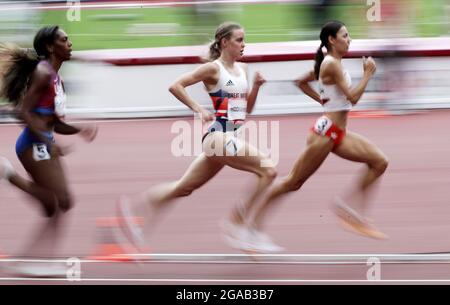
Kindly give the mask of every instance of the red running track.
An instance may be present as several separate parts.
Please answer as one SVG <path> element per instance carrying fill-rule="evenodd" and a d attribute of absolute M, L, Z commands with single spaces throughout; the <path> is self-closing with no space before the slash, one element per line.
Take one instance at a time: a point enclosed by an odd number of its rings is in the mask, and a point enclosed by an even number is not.
<path fill-rule="evenodd" d="M 450 111 L 435 111 L 426 113 L 378 118 L 350 118 L 349 129 L 365 136 L 378 145 L 389 156 L 390 164 L 373 201 L 372 216 L 378 226 L 391 237 L 387 241 L 378 241 L 364 238 L 342 230 L 328 207 L 334 195 L 345 192 L 354 182 L 364 165 L 346 161 L 331 155 L 319 170 L 304 186 L 302 190 L 293 194 L 285 200 L 271 217 L 267 229 L 276 242 L 287 248 L 286 253 L 316 254 L 357 253 L 413 253 L 450 251 L 448 235 L 450 231 L 450 138 L 446 127 L 450 118 Z M 170 144 L 175 135 L 169 130 L 175 119 L 152 120 L 100 121 L 98 138 L 91 144 L 86 144 L 77 137 L 63 137 L 61 141 L 75 144 L 76 150 L 65 158 L 70 185 L 77 205 L 68 215 L 66 230 L 58 256 L 77 256 L 81 258 L 92 254 L 96 244 L 95 218 L 114 215 L 115 202 L 119 195 L 135 193 L 157 183 L 177 179 L 195 157 L 173 157 Z M 147 264 L 140 266 L 129 263 L 87 263 L 82 266 L 83 278 L 109 279 L 89 283 L 147 283 L 154 284 L 207 283 L 211 280 L 234 280 L 238 281 L 253 280 L 365 280 L 368 267 L 364 265 L 241 265 Z M 238 253 L 223 243 L 218 223 L 242 197 L 255 179 L 252 175 L 226 168 L 210 182 L 187 198 L 180 199 L 177 205 L 161 223 L 151 238 L 152 251 L 156 253 Z M 6 183 L 0 184 L 0 248 L 9 255 L 18 254 L 30 237 L 32 231 L 42 219 L 27 197 Z M 279 176 L 285 176 L 304 147 L 307 133 L 316 116 L 259 117 L 255 120 L 280 120 L 280 161 L 278 165 Z M 396 264 L 382 265 L 382 280 L 450 279 L 450 264 Z M 15 140 L 20 131 L 20 125 L 0 125 L 0 154 L 9 158 L 20 172 L 24 173 L 14 153 Z M 31 281 L 9 281 L 6 274 L 0 270 L 1 283 L 36 283 Z M 196 279 L 200 282 L 178 282 L 174 279 Z M 128 282 L 123 279 L 135 279 Z"/>

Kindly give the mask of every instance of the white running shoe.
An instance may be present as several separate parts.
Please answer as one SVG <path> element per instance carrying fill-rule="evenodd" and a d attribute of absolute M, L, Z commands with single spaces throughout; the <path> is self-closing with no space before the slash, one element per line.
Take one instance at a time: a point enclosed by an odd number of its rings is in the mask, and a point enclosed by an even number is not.
<path fill-rule="evenodd" d="M 236 224 L 227 220 L 222 223 L 221 227 L 224 235 L 224 239 L 227 244 L 233 248 L 244 251 L 252 251 L 252 247 L 253 248 L 249 242 L 251 233 L 245 225 L 241 224 Z"/>
<path fill-rule="evenodd" d="M 285 249 L 277 245 L 270 239 L 268 235 L 242 224 L 236 224 L 229 221 L 225 221 L 222 226 L 225 236 L 225 241 L 232 247 L 243 251 L 263 253 L 276 253 L 281 252 Z"/>
<path fill-rule="evenodd" d="M 249 236 L 250 236 L 251 240 L 249 240 L 249 243 L 253 246 L 254 250 L 255 251 L 261 253 L 279 253 L 285 250 L 284 249 L 284 248 L 274 243 L 268 235 L 254 229 L 250 229 L 251 233 Z"/>
<path fill-rule="evenodd" d="M 125 236 L 138 251 L 144 252 L 148 251 L 148 247 L 147 247 L 142 229 L 133 221 L 134 217 L 131 212 L 130 205 L 130 199 L 126 196 L 121 196 L 118 201 L 117 208 L 117 213 L 119 218 L 123 220 L 123 224 L 120 225 Z"/>
<path fill-rule="evenodd" d="M 23 262 L 21 263 L 17 263 L 13 265 L 6 268 L 6 271 L 17 276 L 26 277 L 59 278 L 63 278 L 67 277 L 67 273 L 68 269 L 67 267 L 60 263 L 37 263 Z"/>
<path fill-rule="evenodd" d="M 0 157 L 0 180 L 9 178 L 14 172 L 15 172 L 13 167 L 9 160 L 3 157 Z"/>

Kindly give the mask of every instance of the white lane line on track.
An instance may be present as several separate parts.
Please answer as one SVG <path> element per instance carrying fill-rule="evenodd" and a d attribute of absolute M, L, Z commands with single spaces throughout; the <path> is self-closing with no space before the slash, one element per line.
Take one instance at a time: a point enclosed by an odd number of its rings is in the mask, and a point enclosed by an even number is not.
<path fill-rule="evenodd" d="M 144 279 L 146 278 L 135 278 L 137 279 L 129 278 L 120 279 L 110 278 L 82 278 L 78 280 L 71 280 L 60 278 L 21 278 L 13 277 L 9 278 L 5 277 L 6 278 L 0 278 L 0 281 L 48 281 L 46 282 L 55 281 L 62 281 L 71 283 L 90 282 L 173 282 L 216 282 L 237 283 L 242 282 L 249 283 L 253 282 L 258 283 L 265 283 L 269 282 L 280 283 L 331 283 L 335 282 L 338 283 L 349 283 L 353 282 L 362 283 L 393 283 L 406 282 L 410 283 L 441 282 L 450 282 L 450 279 L 407 279 L 385 280 L 370 280 L 356 279 L 334 280 L 322 280 L 292 279 L 184 279 L 176 278 L 172 279 L 164 278 L 160 279 L 154 278 Z"/>
<path fill-rule="evenodd" d="M 130 261 L 108 260 L 80 260 L 79 263 L 106 264 L 128 263 L 145 264 L 202 264 L 206 265 L 210 264 L 225 265 L 232 265 L 245 264 L 249 265 L 253 264 L 268 265 L 367 265 L 367 261 L 349 261 L 345 262 L 339 261 L 322 261 L 318 262 L 292 261 L 253 261 L 249 260 L 245 261 L 205 261 L 173 260 L 142 260 Z M 450 261 L 424 261 L 416 260 L 414 261 L 380 261 L 380 264 L 385 265 L 402 265 L 413 264 L 417 265 L 422 264 L 450 264 Z M 0 264 L 9 262 L 14 263 L 20 262 L 27 263 L 64 263 L 67 261 L 57 260 L 59 261 L 52 260 L 36 262 L 32 260 L 11 260 L 5 261 L 1 260 Z"/>
<path fill-rule="evenodd" d="M 209 254 L 191 253 L 155 253 L 153 254 L 126 254 L 116 255 L 99 259 L 80 256 L 79 262 L 84 263 L 111 263 L 122 262 L 155 263 L 216 264 L 318 264 L 366 264 L 370 258 L 374 258 L 379 259 L 381 264 L 428 264 L 432 263 L 441 264 L 450 264 L 450 254 L 441 253 L 427 254 L 385 254 L 381 253 L 377 254 L 225 254 L 213 253 Z M 17 262 L 48 263 L 48 262 L 59 263 L 66 263 L 68 258 L 22 258 L 6 257 L 0 259 L 0 263 Z"/>

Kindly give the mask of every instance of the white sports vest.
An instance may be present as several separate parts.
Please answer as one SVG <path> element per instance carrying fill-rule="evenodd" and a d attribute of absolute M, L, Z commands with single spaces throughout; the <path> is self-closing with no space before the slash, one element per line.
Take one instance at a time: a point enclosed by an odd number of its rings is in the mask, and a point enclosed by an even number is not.
<path fill-rule="evenodd" d="M 352 105 L 351 103 L 344 94 L 337 86 L 336 84 L 331 85 L 327 85 L 323 84 L 321 79 L 319 77 L 319 89 L 320 97 L 323 103 L 324 112 L 328 112 L 347 111 L 352 109 Z M 344 70 L 344 76 L 348 87 L 352 86 L 351 85 L 351 78 L 347 70 Z"/>
<path fill-rule="evenodd" d="M 230 74 L 219 60 L 213 61 L 220 67 L 220 74 L 219 79 L 215 87 L 208 91 L 209 94 L 212 100 L 215 111 L 216 118 L 218 118 L 233 121 L 243 121 L 246 117 L 248 83 L 245 72 L 239 64 L 236 64 L 241 75 L 235 76 Z"/>

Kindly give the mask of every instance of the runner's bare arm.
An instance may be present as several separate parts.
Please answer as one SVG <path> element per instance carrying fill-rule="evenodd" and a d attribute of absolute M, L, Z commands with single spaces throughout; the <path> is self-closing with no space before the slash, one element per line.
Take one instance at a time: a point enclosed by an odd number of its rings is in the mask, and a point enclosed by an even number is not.
<path fill-rule="evenodd" d="M 79 133 L 82 130 L 74 126 L 68 124 L 62 121 L 58 118 L 57 118 L 54 125 L 54 131 L 59 134 L 67 135 L 71 135 Z"/>
<path fill-rule="evenodd" d="M 254 76 L 253 83 L 251 90 L 248 92 L 247 97 L 247 112 L 249 115 L 253 111 L 259 91 L 260 88 L 266 81 L 260 72 L 256 72 Z M 243 67 L 246 74 L 247 79 L 248 81 L 248 68 L 247 64 L 241 63 L 242 67 Z"/>
<path fill-rule="evenodd" d="M 366 60 L 364 57 L 364 73 L 363 77 L 360 82 L 357 86 L 353 88 L 349 88 L 346 82 L 342 68 L 340 63 L 336 61 L 332 61 L 328 62 L 330 75 L 334 78 L 335 82 L 338 87 L 345 95 L 350 102 L 354 105 L 359 101 L 363 94 L 370 79 L 375 72 L 376 68 L 375 64 L 372 58 L 370 57 Z"/>
<path fill-rule="evenodd" d="M 204 115 L 208 114 L 213 115 L 208 112 L 200 105 L 189 96 L 185 88 L 192 85 L 202 81 L 206 84 L 214 85 L 217 81 L 218 78 L 219 68 L 216 64 L 212 63 L 207 63 L 202 65 L 193 71 L 185 74 L 180 77 L 169 87 L 169 91 L 180 101 L 192 110 L 197 113 Z"/>
<path fill-rule="evenodd" d="M 307 95 L 319 103 L 322 104 L 322 102 L 320 98 L 320 95 L 313 89 L 309 83 L 316 80 L 315 77 L 314 70 L 311 70 L 306 73 L 295 80 L 295 84 Z"/>

